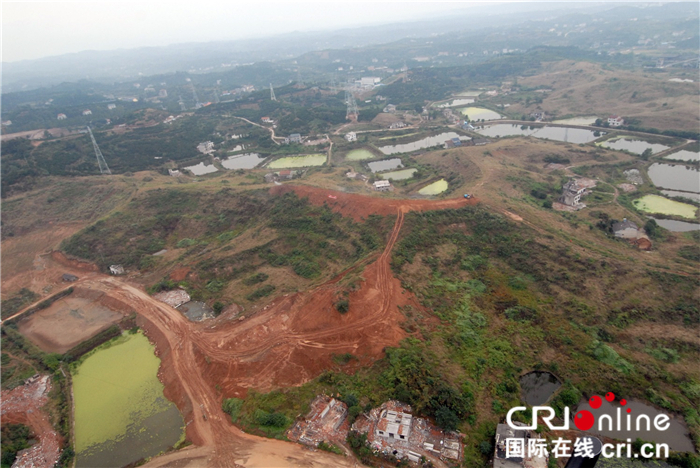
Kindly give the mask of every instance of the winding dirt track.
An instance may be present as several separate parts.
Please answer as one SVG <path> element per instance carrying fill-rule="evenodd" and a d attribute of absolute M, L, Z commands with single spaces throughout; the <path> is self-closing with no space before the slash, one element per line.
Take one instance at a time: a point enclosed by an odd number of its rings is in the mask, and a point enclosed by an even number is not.
<path fill-rule="evenodd" d="M 452 208 L 479 203 L 474 199 L 458 199 L 435 201 L 386 199 L 328 191 L 311 187 L 292 187 L 287 185 L 275 187 L 274 194 L 293 190 L 316 204 L 328 203 L 331 209 L 358 220 L 371 214 L 396 214 L 396 221 L 383 252 L 363 270 L 361 288 L 349 294 L 350 310 L 342 316 L 333 309 L 343 274 L 309 291 L 279 297 L 257 314 L 248 319 L 211 325 L 191 322 L 178 311 L 152 298 L 139 287 L 114 277 L 92 274 L 79 281 L 82 286 L 101 291 L 131 306 L 139 315 L 139 324 L 154 343 L 161 362 L 159 377 L 164 384 L 166 397 L 174 401 L 185 417 L 187 438 L 195 445 L 154 459 L 145 466 L 155 467 L 168 466 L 264 467 L 319 466 L 348 467 L 356 465 L 353 460 L 324 452 L 312 452 L 298 445 L 249 435 L 236 428 L 221 408 L 222 398 L 233 396 L 244 396 L 250 387 L 260 391 L 303 384 L 331 366 L 333 355 L 349 352 L 359 357 L 361 364 L 367 364 L 381 357 L 385 347 L 397 345 L 406 335 L 399 325 L 405 319 L 398 307 L 409 304 L 418 309 L 422 308 L 410 293 L 403 290 L 391 271 L 390 259 L 407 211 Z"/>

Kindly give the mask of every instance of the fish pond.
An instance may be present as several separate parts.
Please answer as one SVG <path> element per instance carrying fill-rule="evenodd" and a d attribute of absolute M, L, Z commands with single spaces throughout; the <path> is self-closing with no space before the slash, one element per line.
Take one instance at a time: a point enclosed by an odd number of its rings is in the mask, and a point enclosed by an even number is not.
<path fill-rule="evenodd" d="M 366 149 L 357 149 L 349 152 L 345 157 L 346 160 L 354 161 L 361 160 L 373 159 L 377 157 L 373 153 Z"/>
<path fill-rule="evenodd" d="M 700 193 L 700 174 L 697 169 L 682 165 L 678 165 L 655 163 L 648 168 L 648 173 L 649 177 L 656 187 L 687 192 Z"/>
<path fill-rule="evenodd" d="M 685 423 L 681 417 L 670 417 L 668 430 L 662 431 L 656 430 L 653 423 L 655 417 L 660 414 L 668 414 L 646 404 L 636 401 L 627 401 L 623 408 L 618 402 L 610 403 L 603 397 L 601 406 L 596 409 L 592 408 L 587 400 L 583 399 L 579 404 L 576 409 L 571 411 L 572 423 L 573 428 L 573 417 L 578 411 L 586 410 L 592 413 L 596 422 L 589 432 L 623 441 L 629 438 L 633 440 L 640 438 L 646 441 L 668 444 L 670 450 L 682 452 L 694 452 L 694 446 Z M 640 418 L 640 431 L 636 431 L 638 415 L 647 415 L 651 423 L 648 432 L 646 418 Z M 612 431 L 607 418 L 599 419 L 603 415 L 609 415 L 612 419 L 613 423 Z M 630 416 L 630 426 L 631 430 L 627 430 L 627 416 Z M 620 430 L 617 430 L 617 420 L 620 420 Z M 625 412 L 628 407 L 631 411 L 629 415 Z"/>
<path fill-rule="evenodd" d="M 580 144 L 591 142 L 597 138 L 592 130 L 581 129 L 566 127 L 537 127 L 525 125 L 503 124 L 496 124 L 477 130 L 480 134 L 491 137 L 518 136 L 532 136 L 538 138 Z"/>
<path fill-rule="evenodd" d="M 379 150 L 386 155 L 390 155 L 410 152 L 431 147 L 444 145 L 445 141 L 454 138 L 459 138 L 462 140 L 468 140 L 471 138 L 462 136 L 454 132 L 445 132 L 434 136 L 428 137 L 409 143 L 378 147 Z"/>
<path fill-rule="evenodd" d="M 580 125 L 590 125 L 594 124 L 597 119 L 597 116 L 588 116 L 584 117 L 577 117 L 565 119 L 558 120 L 554 120 L 553 123 L 561 124 Z"/>
<path fill-rule="evenodd" d="M 622 150 L 641 155 L 646 149 L 651 149 L 652 154 L 656 154 L 669 148 L 670 147 L 662 144 L 654 144 L 646 141 L 635 139 L 632 137 L 618 137 L 598 143 L 601 146 L 615 150 Z"/>
<path fill-rule="evenodd" d="M 468 107 L 459 110 L 464 115 L 471 121 L 482 120 L 486 121 L 491 120 L 497 120 L 502 118 L 502 116 L 496 112 L 488 109 L 476 107 Z"/>
<path fill-rule="evenodd" d="M 417 170 L 418 169 L 412 168 L 405 169 L 381 174 L 380 177 L 384 179 L 397 180 L 403 180 L 410 179 Z"/>
<path fill-rule="evenodd" d="M 530 406 L 541 405 L 547 402 L 557 389 L 561 387 L 561 383 L 552 373 L 541 371 L 534 371 L 522 376 L 519 380 L 522 392 L 523 401 Z"/>
<path fill-rule="evenodd" d="M 459 98 L 440 104 L 439 104 L 434 107 L 441 108 L 457 107 L 475 103 L 475 99 L 469 98 Z"/>
<path fill-rule="evenodd" d="M 422 195 L 436 195 L 442 193 L 448 189 L 448 183 L 445 179 L 441 179 L 428 185 L 419 190 L 418 193 Z"/>
<path fill-rule="evenodd" d="M 700 152 L 696 152 L 685 150 L 681 150 L 666 156 L 665 155 L 665 159 L 673 160 L 688 161 L 700 161 Z"/>
<path fill-rule="evenodd" d="M 660 219 L 656 219 L 657 224 L 667 230 L 674 232 L 685 232 L 700 231 L 700 224 L 680 221 L 674 220 Z"/>
<path fill-rule="evenodd" d="M 219 170 L 213 165 L 206 165 L 201 161 L 198 165 L 183 167 L 187 170 L 198 176 L 216 172 Z"/>
<path fill-rule="evenodd" d="M 222 166 L 228 169 L 253 169 L 266 159 L 262 157 L 256 153 L 246 153 L 246 154 L 231 156 L 221 162 Z"/>
<path fill-rule="evenodd" d="M 326 160 L 326 156 L 322 154 L 312 154 L 310 155 L 287 157 L 277 159 L 269 163 L 267 167 L 271 169 L 298 168 L 303 167 L 320 166 L 324 164 Z"/>
<path fill-rule="evenodd" d="M 71 367 L 73 378 L 75 446 L 77 468 L 124 466 L 143 458 L 153 456 L 177 444 L 184 436 L 184 421 L 176 406 L 164 397 L 162 384 L 157 377 L 160 360 L 154 355 L 154 348 L 141 332 L 125 334 L 98 347 L 79 362 Z"/>
<path fill-rule="evenodd" d="M 367 163 L 368 167 L 370 168 L 371 172 L 375 173 L 395 169 L 403 166 L 402 162 L 400 158 L 391 158 L 393 159 L 388 159 Z"/>
<path fill-rule="evenodd" d="M 641 211 L 648 213 L 654 213 L 678 216 L 689 219 L 694 219 L 697 209 L 698 208 L 692 205 L 675 201 L 656 195 L 646 195 L 643 197 L 633 201 L 634 206 Z"/>

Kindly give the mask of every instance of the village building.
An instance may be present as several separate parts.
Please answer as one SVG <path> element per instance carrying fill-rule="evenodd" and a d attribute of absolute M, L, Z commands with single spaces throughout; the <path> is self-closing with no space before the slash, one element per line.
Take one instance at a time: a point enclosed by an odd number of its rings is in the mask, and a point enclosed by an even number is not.
<path fill-rule="evenodd" d="M 349 428 L 347 421 L 348 409 L 347 405 L 341 401 L 326 395 L 319 395 L 311 404 L 311 409 L 305 418 L 299 419 L 291 429 L 287 432 L 288 439 L 308 446 L 317 447 L 320 442 L 344 444 Z"/>
<path fill-rule="evenodd" d="M 471 140 L 471 145 L 476 146 L 483 146 L 492 142 L 488 139 L 480 138 L 475 138 Z"/>
<path fill-rule="evenodd" d="M 197 145 L 197 150 L 204 154 L 210 154 L 214 152 L 215 151 L 214 147 L 214 143 L 211 141 L 205 141 L 207 142 L 202 142 Z"/>
<path fill-rule="evenodd" d="M 175 169 L 168 169 L 169 175 L 174 177 L 178 177 L 182 174 L 181 173 L 179 170 Z"/>
<path fill-rule="evenodd" d="M 380 180 L 373 183 L 373 190 L 378 191 L 387 191 L 391 190 L 391 183 L 387 180 Z"/>
<path fill-rule="evenodd" d="M 406 127 L 406 125 L 404 122 L 400 121 L 392 123 L 389 127 L 389 129 L 397 129 Z"/>
<path fill-rule="evenodd" d="M 112 110 L 116 108 L 116 105 L 114 104 L 108 104 L 107 108 L 108 110 Z"/>
<path fill-rule="evenodd" d="M 357 136 L 355 132 L 349 132 L 343 137 L 349 142 L 357 141 Z"/>
<path fill-rule="evenodd" d="M 372 88 L 379 84 L 381 82 L 381 78 L 377 77 L 363 77 L 359 79 L 361 80 L 356 80 L 355 83 L 356 86 L 362 88 L 369 89 L 367 88 Z"/>
<path fill-rule="evenodd" d="M 10 126 L 12 125 L 12 121 L 10 120 L 5 120 L 7 121 L 2 121 L 1 124 L 3 126 Z"/>
<path fill-rule="evenodd" d="M 392 113 L 392 114 L 396 112 L 396 106 L 392 104 L 389 104 L 383 108 L 383 112 L 386 113 Z"/>
<path fill-rule="evenodd" d="M 67 119 L 67 118 L 66 114 L 62 113 L 60 113 L 57 115 L 57 119 L 59 120 L 63 120 Z"/>
<path fill-rule="evenodd" d="M 122 275 L 126 272 L 125 271 L 122 265 L 111 265 L 109 268 L 111 274 L 116 275 Z"/>
<path fill-rule="evenodd" d="M 616 127 L 621 126 L 624 124 L 624 120 L 622 117 L 618 116 L 612 116 L 608 117 L 607 122 L 610 126 Z"/>
<path fill-rule="evenodd" d="M 298 133 L 293 133 L 295 134 L 290 134 L 288 138 L 285 141 L 289 143 L 289 144 L 294 143 L 300 143 L 302 142 L 302 138 L 300 134 Z"/>
<path fill-rule="evenodd" d="M 62 280 L 65 282 L 74 282 L 78 280 L 78 277 L 74 275 L 66 273 L 65 272 L 62 276 Z"/>
<path fill-rule="evenodd" d="M 158 97 L 161 98 L 167 98 L 168 96 L 167 90 L 165 89 L 160 89 L 158 93 Z"/>
<path fill-rule="evenodd" d="M 82 113 L 83 116 L 91 115 L 92 113 L 93 112 L 89 109 L 85 109 L 87 110 L 83 110 Z"/>
<path fill-rule="evenodd" d="M 563 186 L 563 191 L 559 201 L 563 204 L 569 206 L 579 206 L 581 197 L 585 191 L 585 187 L 579 185 L 575 179 L 572 179 Z"/>
<path fill-rule="evenodd" d="M 267 123 L 271 124 L 274 123 L 273 119 L 270 118 L 270 117 L 264 116 L 266 117 L 262 117 L 261 120 L 263 123 Z"/>

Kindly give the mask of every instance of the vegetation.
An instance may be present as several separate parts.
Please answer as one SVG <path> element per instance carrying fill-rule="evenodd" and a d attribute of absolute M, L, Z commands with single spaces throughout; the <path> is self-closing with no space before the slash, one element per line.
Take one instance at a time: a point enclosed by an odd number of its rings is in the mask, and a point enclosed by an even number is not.
<path fill-rule="evenodd" d="M 22 288 L 11 298 L 2 300 L 0 311 L 2 315 L 2 320 L 16 313 L 39 298 L 39 295 L 26 288 Z"/>
<path fill-rule="evenodd" d="M 28 426 L 21 424 L 14 424 L 11 423 L 2 425 L 2 449 L 1 464 L 2 468 L 8 468 L 12 466 L 15 461 L 17 452 L 27 448 L 36 443 L 35 437 Z"/>

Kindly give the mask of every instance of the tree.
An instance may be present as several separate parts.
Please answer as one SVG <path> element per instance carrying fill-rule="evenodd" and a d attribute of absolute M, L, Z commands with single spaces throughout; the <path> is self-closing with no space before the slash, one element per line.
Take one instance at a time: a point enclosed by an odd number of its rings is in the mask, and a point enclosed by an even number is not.
<path fill-rule="evenodd" d="M 214 312 L 215 316 L 219 316 L 225 307 L 225 304 L 219 301 L 217 301 L 212 305 Z"/>
<path fill-rule="evenodd" d="M 650 148 L 648 148 L 644 150 L 645 151 L 641 154 L 641 158 L 644 160 L 648 160 L 652 155 L 652 149 Z"/>
<path fill-rule="evenodd" d="M 452 410 L 445 406 L 440 406 L 435 413 L 435 417 L 437 425 L 447 431 L 455 431 L 460 421 L 456 414 Z"/>

